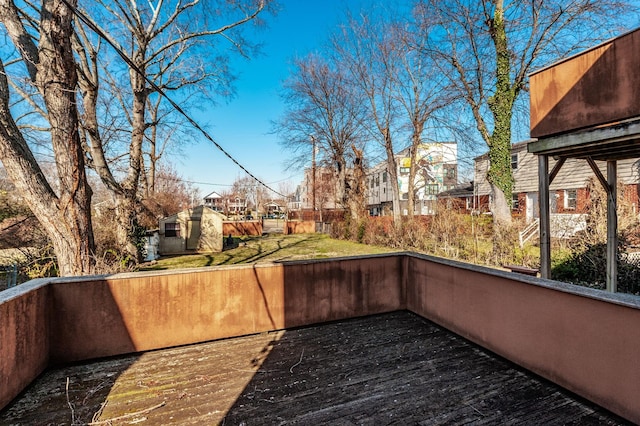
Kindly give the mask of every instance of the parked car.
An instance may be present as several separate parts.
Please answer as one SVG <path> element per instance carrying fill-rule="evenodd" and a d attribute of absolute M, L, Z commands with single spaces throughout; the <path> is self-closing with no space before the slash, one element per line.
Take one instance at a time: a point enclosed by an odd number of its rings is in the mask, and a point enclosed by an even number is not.
<path fill-rule="evenodd" d="M 245 217 L 244 215 L 244 220 L 252 220 L 254 219 L 252 215 L 246 215 Z"/>

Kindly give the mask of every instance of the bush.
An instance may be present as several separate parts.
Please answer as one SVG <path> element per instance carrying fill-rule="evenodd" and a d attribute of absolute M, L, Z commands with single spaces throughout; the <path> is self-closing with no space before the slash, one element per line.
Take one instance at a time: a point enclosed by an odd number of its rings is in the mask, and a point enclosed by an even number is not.
<path fill-rule="evenodd" d="M 564 281 L 592 288 L 605 289 L 606 285 L 607 259 L 607 232 L 606 228 L 607 218 L 607 197 L 603 188 L 592 179 L 588 185 L 590 197 L 589 211 L 586 229 L 575 236 L 570 242 L 568 246 L 569 255 L 554 263 L 551 273 L 553 279 Z M 619 231 L 618 250 L 619 256 L 617 262 L 618 275 L 617 279 L 619 292 L 640 294 L 640 270 L 634 261 L 625 254 L 633 241 L 637 227 L 635 215 L 628 200 L 624 197 L 618 197 L 618 227 Z M 618 188 L 618 193 L 623 194 L 623 188 Z"/>
<path fill-rule="evenodd" d="M 391 216 L 365 218 L 356 225 L 347 219 L 333 223 L 332 234 L 334 238 L 352 240 L 363 243 L 419 252 L 447 258 L 483 264 L 499 266 L 506 264 L 519 264 L 536 268 L 539 263 L 539 250 L 533 250 L 530 246 L 520 250 L 516 227 L 500 229 L 495 233 L 491 216 L 472 216 L 448 209 L 442 204 L 436 214 L 431 216 L 416 216 L 412 219 L 403 216 L 401 224 L 394 224 Z"/>

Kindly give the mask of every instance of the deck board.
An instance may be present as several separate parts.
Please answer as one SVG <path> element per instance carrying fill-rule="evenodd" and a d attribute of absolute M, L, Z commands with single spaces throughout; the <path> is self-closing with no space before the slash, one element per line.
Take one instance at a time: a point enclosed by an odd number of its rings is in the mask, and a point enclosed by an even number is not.
<path fill-rule="evenodd" d="M 278 332 L 267 333 L 109 359 L 47 371 L 25 392 L 0 414 L 0 424 L 86 424 L 94 420 L 99 424 L 270 424 L 340 424 L 344 425 L 417 424 L 543 424 L 547 425 L 626 424 L 622 419 L 480 348 L 434 324 L 408 312 L 386 314 Z"/>

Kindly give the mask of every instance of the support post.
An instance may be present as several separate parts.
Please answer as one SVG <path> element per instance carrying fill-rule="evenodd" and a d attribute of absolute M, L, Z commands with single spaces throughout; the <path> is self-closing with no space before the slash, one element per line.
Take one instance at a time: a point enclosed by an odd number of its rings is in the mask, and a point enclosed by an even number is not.
<path fill-rule="evenodd" d="M 607 161 L 607 242 L 607 262 L 606 285 L 607 291 L 613 292 L 617 292 L 617 257 L 618 247 L 617 224 L 617 163 L 614 159 Z"/>
<path fill-rule="evenodd" d="M 540 218 L 540 277 L 549 279 L 551 275 L 550 224 L 549 187 L 549 162 L 548 155 L 538 155 L 539 196 Z"/>

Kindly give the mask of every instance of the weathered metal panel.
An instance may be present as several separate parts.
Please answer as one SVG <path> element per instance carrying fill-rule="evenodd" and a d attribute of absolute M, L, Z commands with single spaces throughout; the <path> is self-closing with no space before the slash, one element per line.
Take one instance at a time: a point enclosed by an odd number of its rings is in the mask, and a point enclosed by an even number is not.
<path fill-rule="evenodd" d="M 640 104 L 637 100 L 637 95 L 640 90 L 640 30 L 636 30 L 534 73 L 530 77 L 531 137 L 538 138 L 603 124 L 613 123 L 640 115 Z"/>
<path fill-rule="evenodd" d="M 61 313 L 52 325 L 51 359 L 55 362 L 67 362 L 168 347 L 346 318 L 402 309 L 404 305 L 400 285 L 399 256 L 388 256 L 297 262 L 273 265 L 250 265 L 234 267 L 217 267 L 167 273 L 133 274 L 55 284 L 51 289 L 55 311 Z"/>
<path fill-rule="evenodd" d="M 316 222 L 312 221 L 285 221 L 284 232 L 286 234 L 292 234 L 311 233 L 315 233 Z"/>
<path fill-rule="evenodd" d="M 96 277 L 58 279 L 47 285 L 24 284 L 8 291 L 10 296 L 0 298 L 0 380 L 9 379 L 0 385 L 1 408 L 47 366 L 50 357 L 53 362 L 69 362 L 130 352 L 176 346 L 215 339 L 403 309 L 411 310 L 634 422 L 640 422 L 640 364 L 636 361 L 640 348 L 640 302 L 633 296 L 613 294 L 422 255 L 402 253 L 396 254 L 280 263 L 276 265 L 259 265 Z"/>
<path fill-rule="evenodd" d="M 48 322 L 49 312 L 47 286 L 34 281 L 0 292 L 0 410 L 25 388 L 47 367 L 49 360 L 49 341 Z"/>
<path fill-rule="evenodd" d="M 640 422 L 640 408 L 638 397 L 640 393 L 640 365 L 637 361 L 640 345 L 640 304 L 634 296 L 614 294 L 516 274 L 493 271 L 477 266 L 464 267 L 462 263 L 419 256 L 410 261 L 407 301 L 409 309 L 550 380 L 635 422 Z"/>

